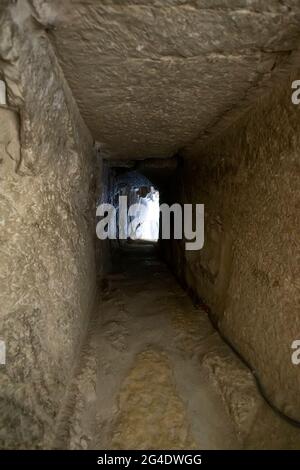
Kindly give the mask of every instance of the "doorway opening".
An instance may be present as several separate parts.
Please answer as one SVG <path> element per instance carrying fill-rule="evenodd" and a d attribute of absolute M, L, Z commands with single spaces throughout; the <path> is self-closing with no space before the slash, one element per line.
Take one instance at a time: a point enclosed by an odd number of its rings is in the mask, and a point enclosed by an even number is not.
<path fill-rule="evenodd" d="M 114 205 L 117 210 L 117 214 L 121 210 L 120 205 L 120 196 L 127 196 L 127 214 L 126 219 L 123 217 L 117 217 L 118 223 L 118 231 L 127 234 L 127 240 L 157 243 L 159 236 L 159 221 L 160 217 L 159 208 L 159 190 L 149 179 L 137 171 L 127 171 L 127 172 L 117 175 L 115 180 L 113 197 L 114 201 Z"/>

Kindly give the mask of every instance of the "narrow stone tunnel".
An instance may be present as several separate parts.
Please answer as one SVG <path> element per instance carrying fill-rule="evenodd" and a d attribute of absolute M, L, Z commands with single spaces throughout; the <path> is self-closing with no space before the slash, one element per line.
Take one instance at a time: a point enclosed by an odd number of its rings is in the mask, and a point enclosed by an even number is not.
<path fill-rule="evenodd" d="M 17 1 L 1 0 L 0 5 L 0 195 L 1 256 L 0 269 L 0 449 L 300 449 L 299 187 L 300 109 L 300 6 L 297 0 L 262 2 L 254 0 L 115 0 Z M 204 206 L 204 243 L 199 249 L 186 249 L 188 236 L 174 237 L 174 219 L 170 237 L 164 237 L 157 204 Z M 99 204 L 110 204 L 119 217 L 119 196 L 123 195 L 143 209 L 144 216 L 122 237 L 98 238 Z M 118 221 L 116 235 L 124 229 Z"/>

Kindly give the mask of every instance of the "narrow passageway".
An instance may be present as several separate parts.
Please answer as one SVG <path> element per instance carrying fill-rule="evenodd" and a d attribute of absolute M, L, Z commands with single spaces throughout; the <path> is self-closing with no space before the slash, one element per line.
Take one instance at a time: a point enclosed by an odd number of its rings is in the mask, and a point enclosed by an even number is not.
<path fill-rule="evenodd" d="M 147 0 L 0 0 L 0 449 L 300 449 L 300 364 L 299 265 L 300 47 L 300 0 Z"/>
<path fill-rule="evenodd" d="M 261 398 L 251 373 L 224 342 L 213 327 L 205 311 L 195 305 L 157 254 L 157 250 L 152 244 L 131 243 L 125 244 L 114 253 L 111 273 L 107 275 L 101 294 L 101 299 L 93 317 L 87 343 L 83 348 L 81 366 L 75 378 L 70 400 L 66 407 L 68 416 L 64 416 L 60 432 L 57 437 L 57 447 L 65 445 L 72 449 L 193 449 L 294 448 L 299 447 L 300 439 L 298 430 L 277 416 Z"/>

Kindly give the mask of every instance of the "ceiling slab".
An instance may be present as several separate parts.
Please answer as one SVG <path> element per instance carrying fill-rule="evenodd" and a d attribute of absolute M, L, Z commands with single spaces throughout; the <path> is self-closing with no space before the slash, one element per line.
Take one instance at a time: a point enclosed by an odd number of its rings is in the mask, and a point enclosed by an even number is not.
<path fill-rule="evenodd" d="M 251 87 L 256 87 L 274 68 L 279 57 L 295 49 L 299 43 L 300 23 L 300 1 L 204 0 L 200 1 L 168 0 L 139 1 L 129 0 L 95 0 L 54 2 L 37 0 L 32 2 L 41 22 L 52 27 L 50 36 L 57 51 L 62 68 L 80 108 L 81 113 L 94 137 L 102 146 L 107 156 L 114 158 L 137 159 L 156 157 L 170 157 L 198 138 L 209 127 L 231 108 L 242 104 L 244 96 Z"/>

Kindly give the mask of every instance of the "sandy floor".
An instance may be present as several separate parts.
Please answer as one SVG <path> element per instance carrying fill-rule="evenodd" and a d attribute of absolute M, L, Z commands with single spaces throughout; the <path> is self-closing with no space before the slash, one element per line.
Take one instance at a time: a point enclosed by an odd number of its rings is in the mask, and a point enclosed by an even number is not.
<path fill-rule="evenodd" d="M 87 340 L 82 352 L 79 367 L 69 392 L 68 399 L 60 419 L 55 447 L 77 449 L 215 449 L 262 448 L 300 448 L 300 430 L 287 423 L 276 415 L 261 398 L 251 373 L 221 339 L 212 326 L 205 312 L 195 307 L 163 263 L 158 261 L 152 248 L 131 246 L 118 256 L 113 271 L 108 277 L 108 284 L 102 293 L 99 308 L 92 319 Z"/>

